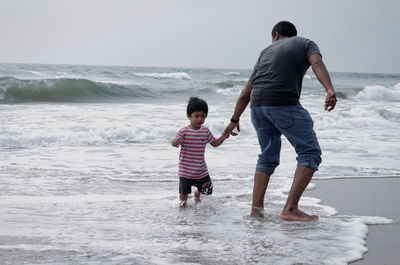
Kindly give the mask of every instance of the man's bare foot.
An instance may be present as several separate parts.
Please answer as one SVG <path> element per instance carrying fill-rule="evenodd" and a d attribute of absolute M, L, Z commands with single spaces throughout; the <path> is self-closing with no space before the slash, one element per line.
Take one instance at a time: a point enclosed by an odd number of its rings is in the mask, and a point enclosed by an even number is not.
<path fill-rule="evenodd" d="M 250 216 L 253 217 L 264 217 L 264 209 L 260 207 L 252 207 L 251 213 Z"/>
<path fill-rule="evenodd" d="M 291 209 L 286 210 L 284 209 L 281 214 L 280 217 L 280 219 L 287 221 L 301 221 L 305 222 L 308 221 L 317 220 L 318 218 L 318 216 L 314 215 L 309 215 L 305 213 L 297 208 L 295 209 L 289 210 Z"/>
<path fill-rule="evenodd" d="M 196 204 L 200 202 L 200 193 L 198 191 L 194 191 L 194 200 Z"/>

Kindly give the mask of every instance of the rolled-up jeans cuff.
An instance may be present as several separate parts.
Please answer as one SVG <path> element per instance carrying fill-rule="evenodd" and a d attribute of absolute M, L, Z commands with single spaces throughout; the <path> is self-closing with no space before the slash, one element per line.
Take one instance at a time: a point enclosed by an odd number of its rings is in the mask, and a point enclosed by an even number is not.
<path fill-rule="evenodd" d="M 310 158 L 303 159 L 299 159 L 298 162 L 297 166 L 302 166 L 312 168 L 314 171 L 318 171 L 318 168 L 321 162 L 322 161 L 320 157 L 314 157 L 316 158 L 308 157 Z"/>
<path fill-rule="evenodd" d="M 274 173 L 276 166 L 263 166 L 257 165 L 256 167 L 256 171 L 265 173 L 266 174 L 269 176 L 270 176 Z"/>

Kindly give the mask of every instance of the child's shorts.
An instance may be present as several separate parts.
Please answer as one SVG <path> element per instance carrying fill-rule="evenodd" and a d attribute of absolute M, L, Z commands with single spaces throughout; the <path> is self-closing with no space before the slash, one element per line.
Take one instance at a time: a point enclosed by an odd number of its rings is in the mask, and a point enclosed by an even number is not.
<path fill-rule="evenodd" d="M 181 177 L 179 179 L 179 193 L 182 194 L 190 194 L 191 192 L 191 186 L 193 186 L 197 187 L 198 191 L 203 194 L 208 195 L 212 194 L 213 188 L 213 184 L 208 174 L 207 176 L 200 179 L 192 179 Z"/>

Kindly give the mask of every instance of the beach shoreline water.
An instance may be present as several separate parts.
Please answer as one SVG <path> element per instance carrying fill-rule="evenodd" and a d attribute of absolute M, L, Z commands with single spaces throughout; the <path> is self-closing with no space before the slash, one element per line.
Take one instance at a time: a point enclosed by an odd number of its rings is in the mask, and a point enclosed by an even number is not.
<path fill-rule="evenodd" d="M 209 148 L 206 153 L 207 166 L 215 185 L 215 195 L 197 206 L 180 212 L 177 197 L 177 172 L 179 149 L 170 146 L 170 141 L 188 121 L 185 112 L 189 96 L 197 96 L 209 102 L 209 113 L 205 125 L 217 136 L 225 129 L 240 91 L 246 84 L 252 70 L 99 66 L 0 64 L 0 216 L 0 257 L 4 264 L 31 264 L 33 260 L 38 263 L 59 264 L 65 260 L 75 264 L 200 264 L 301 264 L 344 264 L 378 252 L 370 245 L 367 253 L 366 240 L 373 242 L 373 228 L 380 227 L 385 230 L 394 225 L 371 226 L 369 238 L 367 224 L 389 223 L 400 218 L 392 217 L 393 199 L 382 199 L 390 214 L 371 211 L 370 206 L 379 204 L 361 199 L 364 193 L 376 200 L 387 195 L 386 189 L 396 187 L 396 183 L 379 189 L 372 181 L 354 180 L 367 186 L 341 184 L 342 180 L 331 181 L 340 185 L 338 189 L 329 181 L 321 181 L 313 192 L 321 191 L 327 182 L 327 190 L 320 196 L 304 196 L 300 202 L 306 211 L 321 216 L 318 222 L 296 223 L 281 221 L 279 217 L 291 185 L 296 163 L 296 155 L 287 139 L 282 137 L 281 163 L 269 184 L 266 216 L 260 220 L 249 219 L 252 193 L 253 171 L 260 150 L 248 107 L 241 117 L 240 136 L 231 138 L 218 148 Z M 400 75 L 343 73 L 331 73 L 340 101 L 333 112 L 323 112 L 325 91 L 311 70 L 304 79 L 301 103 L 313 118 L 324 161 L 315 177 L 320 179 L 337 178 L 381 178 L 400 175 L 398 130 L 400 121 Z M 351 209 L 346 212 L 337 203 L 342 202 Z M 366 206 L 365 211 L 354 211 L 362 206 Z M 333 194 L 331 200 L 324 197 Z"/>
<path fill-rule="evenodd" d="M 368 225 L 368 233 L 366 239 L 366 246 L 368 250 L 361 259 L 350 263 L 356 265 L 375 265 L 379 264 L 392 265 L 398 264 L 400 256 L 398 249 L 398 236 L 400 233 L 400 210 L 398 206 L 400 201 L 397 191 L 400 184 L 400 178 L 348 178 L 344 179 L 327 179 L 323 180 L 317 179 L 312 181 L 316 186 L 314 189 L 306 191 L 304 195 L 321 199 L 321 204 L 334 207 L 337 211 L 338 215 L 365 216 L 378 216 L 392 219 L 394 224 L 384 224 Z"/>

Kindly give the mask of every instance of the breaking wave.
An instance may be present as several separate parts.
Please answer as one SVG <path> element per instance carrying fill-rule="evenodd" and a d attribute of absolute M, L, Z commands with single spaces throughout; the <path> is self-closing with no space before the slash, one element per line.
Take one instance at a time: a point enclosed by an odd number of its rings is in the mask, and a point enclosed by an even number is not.
<path fill-rule="evenodd" d="M 28 80 L 19 79 L 12 77 L 0 77 L 0 103 L 42 102 L 103 102 L 119 100 L 131 101 L 134 98 L 147 97 L 151 97 L 151 91 L 142 87 L 131 85 L 128 87 L 110 83 L 96 82 L 85 79 L 64 78 L 50 79 Z"/>
<path fill-rule="evenodd" d="M 362 100 L 368 100 L 389 101 L 400 101 L 400 83 L 398 83 L 394 86 L 389 88 L 384 86 L 377 85 L 373 86 L 367 86 L 355 96 L 355 99 Z"/>
<path fill-rule="evenodd" d="M 216 84 L 217 87 L 225 89 L 227 88 L 231 88 L 235 86 L 241 86 L 243 88 L 245 86 L 246 86 L 248 79 L 237 79 L 233 80 L 229 80 L 217 83 Z"/>
<path fill-rule="evenodd" d="M 169 79 L 186 80 L 191 79 L 191 76 L 185 72 L 176 72 L 174 73 L 133 73 L 137 76 L 142 77 L 146 77 L 158 79 Z"/>

